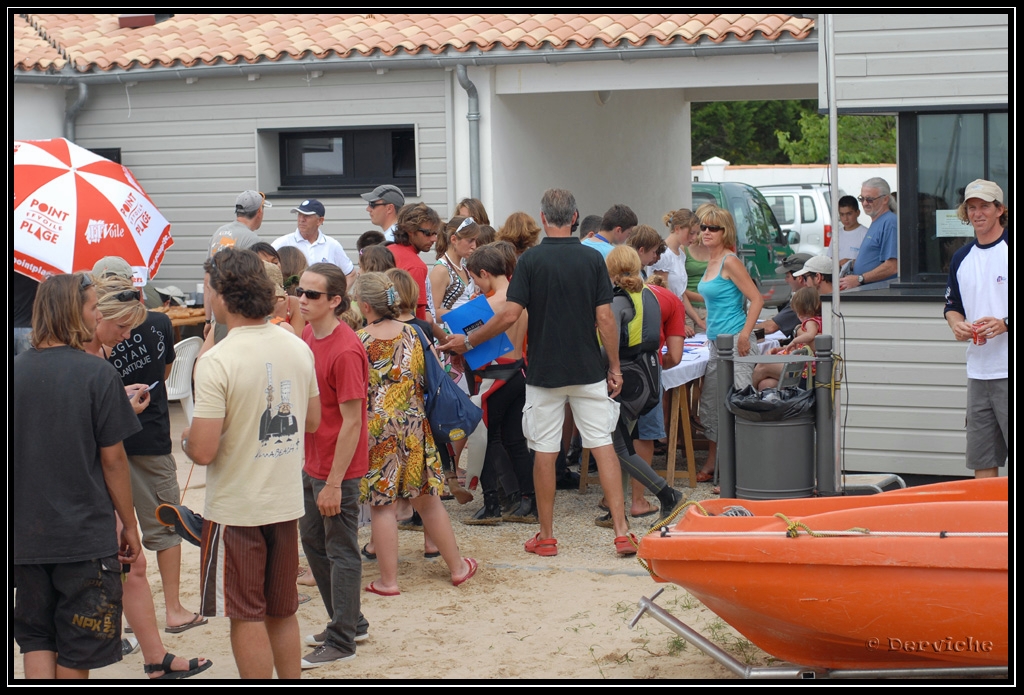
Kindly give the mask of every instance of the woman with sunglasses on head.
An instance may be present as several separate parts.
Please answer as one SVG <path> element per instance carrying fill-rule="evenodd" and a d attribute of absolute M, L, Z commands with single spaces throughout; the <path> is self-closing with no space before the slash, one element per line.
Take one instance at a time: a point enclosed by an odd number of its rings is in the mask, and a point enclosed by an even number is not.
<path fill-rule="evenodd" d="M 123 603 L 125 617 L 132 628 L 144 657 L 146 673 L 152 678 L 168 679 L 189 677 L 209 668 L 213 663 L 205 659 L 184 659 L 169 653 L 163 645 L 158 628 L 151 587 L 148 580 L 145 554 L 141 554 L 138 560 L 125 577 Z M 99 317 L 92 340 L 83 346 L 86 352 L 106 360 L 116 345 L 129 338 L 132 331 L 146 320 L 148 311 L 142 301 L 141 291 L 133 287 L 132 281 L 114 274 L 95 278 Z M 142 412 L 149 404 L 148 385 L 134 384 L 124 388 L 136 413 Z M 122 524 L 119 516 L 116 524 L 120 535 Z"/>
<path fill-rule="evenodd" d="M 133 287 L 132 281 L 117 276 L 108 275 L 94 280 L 99 302 L 97 308 L 101 316 L 91 341 L 84 346 L 85 351 L 105 360 L 109 358 L 114 346 L 130 337 L 131 331 L 144 322 L 148 311 L 142 301 L 141 291 Z M 148 406 L 150 398 L 145 384 L 133 384 L 124 387 L 136 414 L 141 413 Z"/>
<path fill-rule="evenodd" d="M 437 261 L 429 275 L 433 301 L 438 321 L 442 321 L 447 312 L 464 304 L 471 299 L 476 290 L 465 264 L 468 257 L 476 247 L 480 228 L 473 218 L 456 216 L 446 224 L 436 243 L 436 253 Z"/>
<path fill-rule="evenodd" d="M 428 285 L 430 289 L 437 323 L 443 323 L 445 314 L 469 301 L 476 292 L 476 288 L 466 266 L 466 260 L 476 247 L 476 241 L 480 231 L 479 226 L 472 217 L 455 216 L 447 223 L 438 238 L 436 245 L 437 262 L 430 272 Z M 464 392 L 470 393 L 465 376 L 466 369 L 464 359 L 453 356 L 450 361 L 449 375 Z"/>
<path fill-rule="evenodd" d="M 280 259 L 280 265 L 282 273 L 284 277 L 284 286 L 289 295 L 295 296 L 295 289 L 298 285 L 302 272 L 308 267 L 308 261 L 304 252 L 293 246 L 284 246 L 277 251 Z"/>
<path fill-rule="evenodd" d="M 709 252 L 708 267 L 698 285 L 698 291 L 705 300 L 707 311 L 707 331 L 710 353 L 700 404 L 701 422 L 709 442 L 708 458 L 703 468 L 697 475 L 698 482 L 708 482 L 713 478 L 716 464 L 718 416 L 717 360 L 718 353 L 715 341 L 719 334 L 735 335 L 735 354 L 747 357 L 755 347 L 751 340 L 751 334 L 763 305 L 763 298 L 743 263 L 736 254 L 737 236 L 734 220 L 729 212 L 716 206 L 703 206 L 698 210 L 703 241 Z M 734 363 L 734 386 L 738 389 L 751 384 L 753 364 Z M 744 300 L 750 302 L 744 310 Z"/>
<path fill-rule="evenodd" d="M 426 359 L 437 359 L 431 350 L 425 352 L 417 331 L 397 319 L 400 300 L 391 280 L 381 273 L 364 273 L 357 278 L 352 292 L 367 322 L 366 327 L 357 332 L 370 362 L 368 408 L 369 471 L 361 482 L 360 500 L 371 504 L 371 527 L 381 577 L 366 586 L 366 591 L 383 596 L 398 596 L 398 530 L 395 501 L 406 497 L 421 516 L 423 524 L 448 567 L 452 584 L 458 587 L 476 573 L 477 562 L 460 554 L 447 512 L 439 499 L 444 477 L 425 409 L 424 392 Z"/>

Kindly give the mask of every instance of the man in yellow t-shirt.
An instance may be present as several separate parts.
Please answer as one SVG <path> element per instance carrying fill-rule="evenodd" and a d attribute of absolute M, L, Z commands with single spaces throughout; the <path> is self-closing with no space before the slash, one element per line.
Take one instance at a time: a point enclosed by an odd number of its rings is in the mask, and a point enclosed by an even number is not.
<path fill-rule="evenodd" d="M 276 294 L 258 256 L 252 251 L 227 248 L 204 265 L 211 307 L 218 323 L 228 326 L 228 335 L 198 360 L 195 371 L 196 395 L 193 422 L 183 433 L 182 450 L 197 464 L 209 466 L 202 542 L 201 609 L 204 616 L 225 616 L 231 619 L 231 644 L 241 678 L 271 679 L 276 665 L 278 678 L 299 678 L 301 652 L 297 617 L 298 520 L 304 513 L 301 473 L 304 459 L 304 433 L 317 430 L 321 413 L 312 351 L 300 338 L 267 322 Z"/>

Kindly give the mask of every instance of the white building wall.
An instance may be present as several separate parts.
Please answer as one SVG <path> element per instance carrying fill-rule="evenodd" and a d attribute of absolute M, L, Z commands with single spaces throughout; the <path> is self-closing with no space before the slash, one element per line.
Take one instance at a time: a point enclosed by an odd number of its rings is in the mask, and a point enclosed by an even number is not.
<path fill-rule="evenodd" d="M 1008 14 L 972 12 L 960 14 L 925 13 L 909 14 L 835 14 L 836 93 L 839 110 L 873 110 L 877 112 L 932 106 L 961 106 L 965 104 L 1008 104 L 1009 41 Z M 819 50 L 819 103 L 827 108 L 825 50 Z"/>
<path fill-rule="evenodd" d="M 614 203 L 628 204 L 643 222 L 661 230 L 663 213 L 685 205 L 689 199 L 689 107 L 682 90 L 611 91 L 602 105 L 594 92 L 512 95 L 496 95 L 491 107 L 495 213 L 491 217 L 502 221 L 510 213 L 522 210 L 539 219 L 539 205 L 544 189 L 565 188 L 574 193 L 581 215 L 603 214 Z"/>
<path fill-rule="evenodd" d="M 274 207 L 268 210 L 259 234 L 266 242 L 295 229 L 295 215 L 288 210 L 302 200 L 298 197 L 273 198 L 276 179 L 277 140 L 267 130 L 288 128 L 415 125 L 419 154 L 417 195 L 409 195 L 408 202 L 424 201 L 444 216 L 448 211 L 447 98 L 444 71 L 412 70 L 378 73 L 327 72 L 317 79 L 299 75 L 266 76 L 251 82 L 244 77 L 197 80 L 193 85 L 182 81 L 139 82 L 133 86 L 109 85 L 90 87 L 90 99 L 78 119 L 77 140 L 84 147 L 121 147 L 123 163 L 130 168 L 171 223 L 174 240 L 158 276 L 163 283 L 194 282 L 200 279 L 210 236 L 217 227 L 233 219 L 234 199 L 241 190 L 254 189 L 270 193 Z M 323 231 L 341 242 L 355 262 L 355 238 L 372 227 L 362 199 L 356 195 L 319 197 L 328 211 Z"/>
<path fill-rule="evenodd" d="M 66 87 L 56 86 L 25 84 L 14 84 L 12 88 L 10 103 L 12 110 L 12 130 L 14 140 L 34 140 L 63 137 L 63 120 L 65 108 Z"/>
<path fill-rule="evenodd" d="M 955 341 L 943 317 L 942 299 L 924 301 L 896 300 L 877 301 L 845 299 L 839 300 L 846 333 L 846 343 L 833 348 L 844 357 L 845 380 L 839 393 L 841 422 L 844 427 L 845 468 L 856 471 L 963 476 L 968 475 L 965 462 L 966 362 L 965 344 Z M 823 332 L 835 335 L 831 301 L 823 303 Z"/>

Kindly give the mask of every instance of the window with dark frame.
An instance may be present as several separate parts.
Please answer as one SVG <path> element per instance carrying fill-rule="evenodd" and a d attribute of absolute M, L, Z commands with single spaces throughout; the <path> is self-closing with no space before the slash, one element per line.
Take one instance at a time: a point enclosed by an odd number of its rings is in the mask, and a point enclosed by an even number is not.
<path fill-rule="evenodd" d="M 409 191 L 416 189 L 416 169 L 415 133 L 413 126 L 395 126 L 386 128 L 365 128 L 331 129 L 312 131 L 282 131 L 278 133 L 280 172 L 280 191 L 303 191 L 322 194 L 353 194 L 365 192 L 368 186 L 392 184 Z"/>
<path fill-rule="evenodd" d="M 954 211 L 962 201 L 964 187 L 977 177 L 994 181 L 1002 187 L 1010 206 L 1008 115 L 1006 111 L 978 111 L 974 112 L 914 112 L 899 114 L 900 160 L 912 162 L 912 166 L 901 167 L 898 188 L 902 195 L 898 196 L 900 224 L 900 283 L 945 286 L 953 253 L 973 238 L 973 228 L 954 219 Z"/>

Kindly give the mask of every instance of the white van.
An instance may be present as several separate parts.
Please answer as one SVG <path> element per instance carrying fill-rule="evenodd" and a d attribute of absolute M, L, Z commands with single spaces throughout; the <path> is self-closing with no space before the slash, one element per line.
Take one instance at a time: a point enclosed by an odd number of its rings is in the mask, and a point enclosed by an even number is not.
<path fill-rule="evenodd" d="M 788 242 L 793 251 L 817 255 L 824 254 L 831 240 L 832 231 L 831 212 L 831 193 L 828 185 L 818 184 L 786 184 L 757 186 L 771 208 L 783 231 L 788 233 Z"/>

